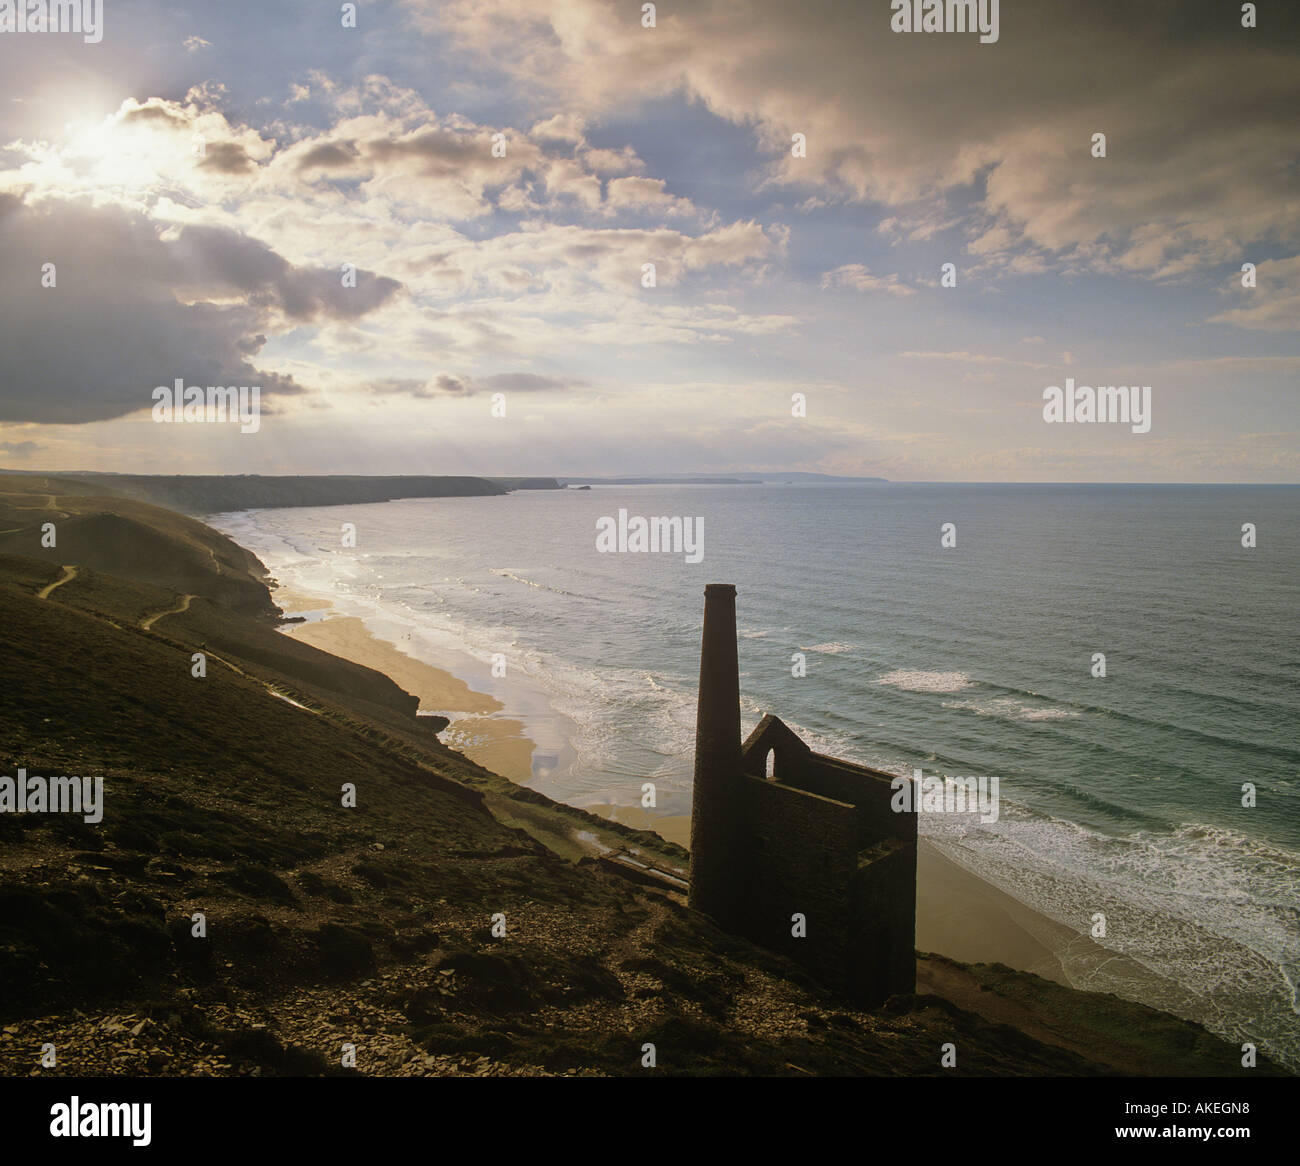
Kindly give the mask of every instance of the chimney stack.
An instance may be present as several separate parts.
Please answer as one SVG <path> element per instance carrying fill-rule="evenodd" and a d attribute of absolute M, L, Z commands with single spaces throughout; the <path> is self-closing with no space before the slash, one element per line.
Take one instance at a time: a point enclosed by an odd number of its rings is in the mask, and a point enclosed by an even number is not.
<path fill-rule="evenodd" d="M 734 584 L 706 584 L 697 719 L 697 728 L 691 826 L 691 869 L 689 905 L 723 922 L 732 919 L 737 901 L 739 813 L 735 788 L 740 778 L 741 752 L 739 689 Z"/>

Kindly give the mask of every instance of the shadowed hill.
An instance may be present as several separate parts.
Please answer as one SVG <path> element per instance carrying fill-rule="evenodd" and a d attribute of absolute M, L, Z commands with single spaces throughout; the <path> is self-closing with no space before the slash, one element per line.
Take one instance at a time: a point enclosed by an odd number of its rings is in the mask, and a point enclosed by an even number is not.
<path fill-rule="evenodd" d="M 0 553 L 23 555 L 54 563 L 74 563 L 130 579 L 152 582 L 185 593 L 201 594 L 234 609 L 271 615 L 276 613 L 264 581 L 265 569 L 255 556 L 212 528 L 183 515 L 122 497 L 59 492 L 58 486 L 76 484 L 49 478 L 40 482 L 53 488 L 30 490 L 28 477 L 0 476 Z M 51 532 L 55 545 L 43 546 Z"/>
<path fill-rule="evenodd" d="M 71 516 L 56 523 L 57 544 L 52 548 L 30 547 L 32 536 L 26 532 L 0 535 L 0 552 L 19 553 L 54 562 L 77 562 L 124 578 L 153 581 L 186 593 L 202 594 L 238 610 L 272 612 L 272 605 L 265 585 L 251 576 L 251 570 L 217 560 L 214 548 L 178 537 L 121 514 L 100 512 Z"/>
<path fill-rule="evenodd" d="M 103 776 L 103 822 L 87 825 L 78 814 L 0 814 L 0 1073 L 29 1073 L 46 1041 L 60 1049 L 58 1073 L 290 1074 L 336 1072 L 343 1042 L 356 1044 L 358 1071 L 375 1074 L 641 1073 L 642 1044 L 656 1044 L 659 1072 L 766 1074 L 1098 1074 L 1117 1066 L 1140 1073 L 1240 1072 L 1237 1051 L 1198 1027 L 1110 997 L 1071 992 L 1024 975 L 943 964 L 940 988 L 869 1012 L 843 1006 L 792 964 L 723 932 L 672 894 L 632 885 L 591 859 L 574 862 L 580 831 L 615 846 L 632 835 L 493 777 L 440 744 L 389 679 L 276 634 L 272 620 L 226 606 L 226 597 L 108 574 L 67 552 L 60 534 L 61 560 L 0 554 L 0 649 L 13 682 L 0 687 L 1 773 Z M 130 519 L 174 547 L 214 545 L 179 517 L 138 511 Z M 980 1015 L 986 986 L 1023 1027 Z M 213 576 L 186 580 L 203 589 L 240 565 L 213 553 Z M 958 1070 L 940 1070 L 937 1049 L 950 1040 L 962 1051 Z M 55 496 L 48 515 L 78 518 L 77 499 Z M 206 676 L 193 676 L 194 652 L 206 653 Z M 491 934 L 493 916 L 504 917 L 505 935 Z M 355 788 L 355 808 L 342 804 L 346 785 Z"/>

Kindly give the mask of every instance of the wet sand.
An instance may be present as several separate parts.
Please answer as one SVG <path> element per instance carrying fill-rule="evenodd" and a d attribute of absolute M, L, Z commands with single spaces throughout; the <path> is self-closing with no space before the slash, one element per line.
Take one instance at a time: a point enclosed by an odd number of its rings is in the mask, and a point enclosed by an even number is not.
<path fill-rule="evenodd" d="M 934 846 L 922 838 L 918 852 L 916 949 L 934 952 L 965 962 L 998 962 L 1063 983 L 1067 982 L 1061 961 L 1054 952 L 1078 936 L 952 862 Z"/>
<path fill-rule="evenodd" d="M 606 803 L 584 804 L 583 809 L 638 830 L 644 829 L 653 831 L 665 839 L 689 849 L 690 815 L 671 815 L 659 814 L 638 806 L 613 805 Z"/>

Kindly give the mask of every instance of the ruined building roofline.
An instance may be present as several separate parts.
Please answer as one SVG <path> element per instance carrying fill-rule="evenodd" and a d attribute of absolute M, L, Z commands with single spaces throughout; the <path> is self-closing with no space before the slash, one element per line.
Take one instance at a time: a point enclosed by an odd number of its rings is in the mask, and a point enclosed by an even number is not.
<path fill-rule="evenodd" d="M 809 754 L 811 750 L 796 733 L 778 717 L 772 714 L 764 714 L 754 729 L 745 740 L 742 746 L 742 754 L 747 754 L 761 746 L 769 748 L 788 745 L 794 748 L 801 754 Z"/>
<path fill-rule="evenodd" d="M 813 751 L 795 732 L 778 717 L 772 714 L 765 714 L 743 743 L 741 750 L 742 761 L 749 762 L 768 749 L 793 751 L 797 756 L 789 758 L 797 764 L 812 764 L 831 767 L 839 771 L 883 782 L 891 786 L 898 776 L 880 770 Z"/>

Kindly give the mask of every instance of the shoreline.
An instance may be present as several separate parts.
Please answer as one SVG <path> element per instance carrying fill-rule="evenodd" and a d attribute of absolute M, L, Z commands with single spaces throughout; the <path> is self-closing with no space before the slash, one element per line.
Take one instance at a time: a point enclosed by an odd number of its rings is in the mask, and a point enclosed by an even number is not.
<path fill-rule="evenodd" d="M 503 714 L 505 705 L 494 696 L 476 690 L 448 670 L 418 659 L 371 632 L 362 618 L 337 612 L 332 601 L 280 585 L 271 598 L 288 615 L 312 614 L 304 623 L 284 625 L 280 631 L 329 653 L 381 672 L 418 699 L 420 712 L 448 716 L 452 723 L 439 735 L 445 744 L 486 768 L 521 785 L 533 781 L 536 744 L 526 734 L 523 722 Z M 918 849 L 916 947 L 966 962 L 1000 963 L 1071 986 L 1061 955 L 1068 947 L 1073 954 L 1083 938 L 963 868 L 924 837 Z M 637 806 L 596 803 L 582 807 L 600 816 L 639 829 L 652 830 L 667 840 L 689 848 L 689 815 L 656 814 Z"/>
<path fill-rule="evenodd" d="M 440 736 L 444 743 L 483 767 L 520 784 L 532 780 L 535 743 L 525 735 L 523 721 L 498 715 L 505 706 L 494 697 L 474 690 L 450 672 L 419 660 L 372 633 L 361 618 L 334 613 L 332 601 L 309 596 L 280 586 L 272 594 L 273 601 L 288 614 L 322 611 L 324 617 L 281 627 L 282 633 L 336 656 L 384 674 L 405 691 L 419 698 L 419 713 L 447 716 L 451 723 Z"/>

